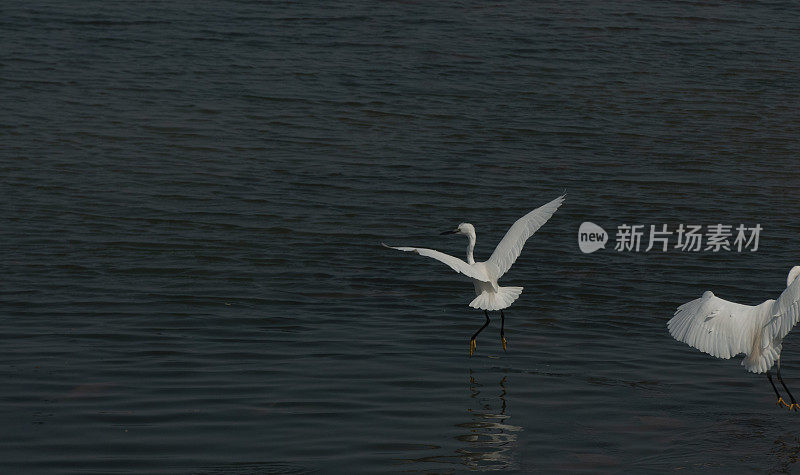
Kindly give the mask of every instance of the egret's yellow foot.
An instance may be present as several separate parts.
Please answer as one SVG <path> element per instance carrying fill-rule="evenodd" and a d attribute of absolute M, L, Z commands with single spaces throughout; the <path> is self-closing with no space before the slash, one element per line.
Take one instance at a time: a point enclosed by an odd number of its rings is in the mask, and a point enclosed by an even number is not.
<path fill-rule="evenodd" d="M 507 352 L 507 341 L 505 337 L 501 337 L 502 346 L 505 352 L 506 350 Z"/>
<path fill-rule="evenodd" d="M 795 402 L 793 402 L 789 407 L 790 412 L 792 410 L 797 411 L 800 409 L 800 405 L 799 405 Z"/>
<path fill-rule="evenodd" d="M 782 397 L 779 397 L 777 401 L 777 404 L 778 406 L 791 407 L 790 405 L 783 401 Z"/>
<path fill-rule="evenodd" d="M 473 339 L 471 339 L 470 342 L 470 347 L 469 356 L 471 357 L 473 354 L 476 348 L 476 341 Z"/>

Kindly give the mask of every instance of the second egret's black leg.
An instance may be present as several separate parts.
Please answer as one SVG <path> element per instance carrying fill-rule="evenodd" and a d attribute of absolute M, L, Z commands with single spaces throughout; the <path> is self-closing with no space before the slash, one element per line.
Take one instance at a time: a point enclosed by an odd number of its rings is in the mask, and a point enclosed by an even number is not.
<path fill-rule="evenodd" d="M 766 374 L 769 381 L 778 399 L 777 403 L 779 406 L 783 404 L 784 405 L 788 406 L 782 399 L 772 379 L 771 374 L 769 370 L 767 370 Z"/>
<path fill-rule="evenodd" d="M 486 320 L 483 326 L 472 335 L 470 342 L 470 356 L 472 356 L 476 348 L 476 338 L 480 332 L 484 330 L 490 323 L 490 319 L 486 310 L 485 309 L 485 314 Z"/>
<path fill-rule="evenodd" d="M 507 352 L 507 341 L 505 337 L 504 336 L 504 314 L 502 310 L 500 310 L 501 316 L 501 326 L 500 333 L 502 346 L 505 352 L 506 350 Z"/>
<path fill-rule="evenodd" d="M 790 398 L 791 402 L 791 405 L 789 405 L 784 402 L 784 405 L 788 406 L 790 410 L 794 410 L 797 411 L 800 407 L 795 400 L 793 396 L 784 382 L 781 376 L 780 361 L 779 359 L 777 362 L 778 369 L 777 370 L 777 377 L 780 382 Z"/>

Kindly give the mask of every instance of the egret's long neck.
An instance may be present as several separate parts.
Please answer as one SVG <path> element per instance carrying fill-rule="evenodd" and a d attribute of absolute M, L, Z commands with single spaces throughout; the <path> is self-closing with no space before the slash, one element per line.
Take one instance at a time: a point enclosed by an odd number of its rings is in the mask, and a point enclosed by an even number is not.
<path fill-rule="evenodd" d="M 799 274 L 800 276 L 800 266 L 794 266 L 790 271 L 790 272 L 787 278 L 787 287 L 789 287 L 797 278 Z"/>
<path fill-rule="evenodd" d="M 469 232 L 468 237 L 469 241 L 467 249 L 467 260 L 468 264 L 474 264 L 475 262 L 473 252 L 476 240 L 476 236 L 474 232 Z"/>

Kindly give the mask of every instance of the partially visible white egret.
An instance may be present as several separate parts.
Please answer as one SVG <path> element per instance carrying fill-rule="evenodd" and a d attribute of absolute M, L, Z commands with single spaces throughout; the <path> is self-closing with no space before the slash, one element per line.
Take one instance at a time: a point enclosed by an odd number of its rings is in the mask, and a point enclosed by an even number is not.
<path fill-rule="evenodd" d="M 483 326 L 473 334 L 470 340 L 470 357 L 476 349 L 476 337 L 490 322 L 488 311 L 501 311 L 501 326 L 500 335 L 503 349 L 507 352 L 507 341 L 504 335 L 504 314 L 502 310 L 510 306 L 522 293 L 523 287 L 499 287 L 498 281 L 509 269 L 520 254 L 525 243 L 555 212 L 564 201 L 564 195 L 530 212 L 515 222 L 497 246 L 489 259 L 483 262 L 474 262 L 473 251 L 476 241 L 475 227 L 468 223 L 461 223 L 454 231 L 446 231 L 440 234 L 462 234 L 468 237 L 467 262 L 460 259 L 432 249 L 412 247 L 394 247 L 381 243 L 388 248 L 412 252 L 441 261 L 454 270 L 472 279 L 477 296 L 468 306 L 484 310 L 486 320 Z"/>
<path fill-rule="evenodd" d="M 667 324 L 668 330 L 674 338 L 715 357 L 726 359 L 742 353 L 746 355 L 741 364 L 749 371 L 755 373 L 765 373 L 778 399 L 777 404 L 796 411 L 800 407 L 783 381 L 780 370 L 780 355 L 783 340 L 800 318 L 800 266 L 794 266 L 787 276 L 787 287 L 777 300 L 768 300 L 756 306 L 748 306 L 727 301 L 716 296 L 710 291 L 706 291 L 701 298 L 689 302 L 680 306 Z M 770 369 L 776 362 L 778 379 L 792 402 L 788 405 L 782 398 L 772 380 Z"/>

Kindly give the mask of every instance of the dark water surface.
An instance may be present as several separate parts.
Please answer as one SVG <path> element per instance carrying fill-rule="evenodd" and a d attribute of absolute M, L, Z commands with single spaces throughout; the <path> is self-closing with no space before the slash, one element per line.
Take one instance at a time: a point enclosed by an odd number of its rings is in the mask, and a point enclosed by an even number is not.
<path fill-rule="evenodd" d="M 778 295 L 797 256 L 800 158 L 800 21 L 787 4 L 768 2 L 235 2 L 4 2 L 0 10 L 0 165 L 2 200 L 0 307 L 0 461 L 5 471 L 214 473 L 509 470 L 514 471 L 797 471 L 800 415 L 778 409 L 765 377 L 746 373 L 737 360 L 715 360 L 671 339 L 664 326 L 677 306 L 711 289 L 721 297 L 752 305 Z M 484 260 L 513 220 L 565 191 L 568 201 L 531 241 L 502 284 L 525 286 L 523 296 L 507 311 L 508 354 L 500 348 L 497 321 L 479 337 L 476 357 L 468 358 L 468 337 L 484 322 L 481 313 L 468 307 L 473 287 L 440 263 L 380 248 L 379 242 L 433 247 L 463 257 L 464 239 L 437 235 L 464 220 L 476 224 L 478 260 Z M 639 253 L 604 250 L 584 256 L 575 242 L 582 221 L 595 221 L 613 234 L 618 224 L 762 224 L 758 252 Z M 800 347 L 794 334 L 784 342 L 784 376 L 800 394 Z"/>

